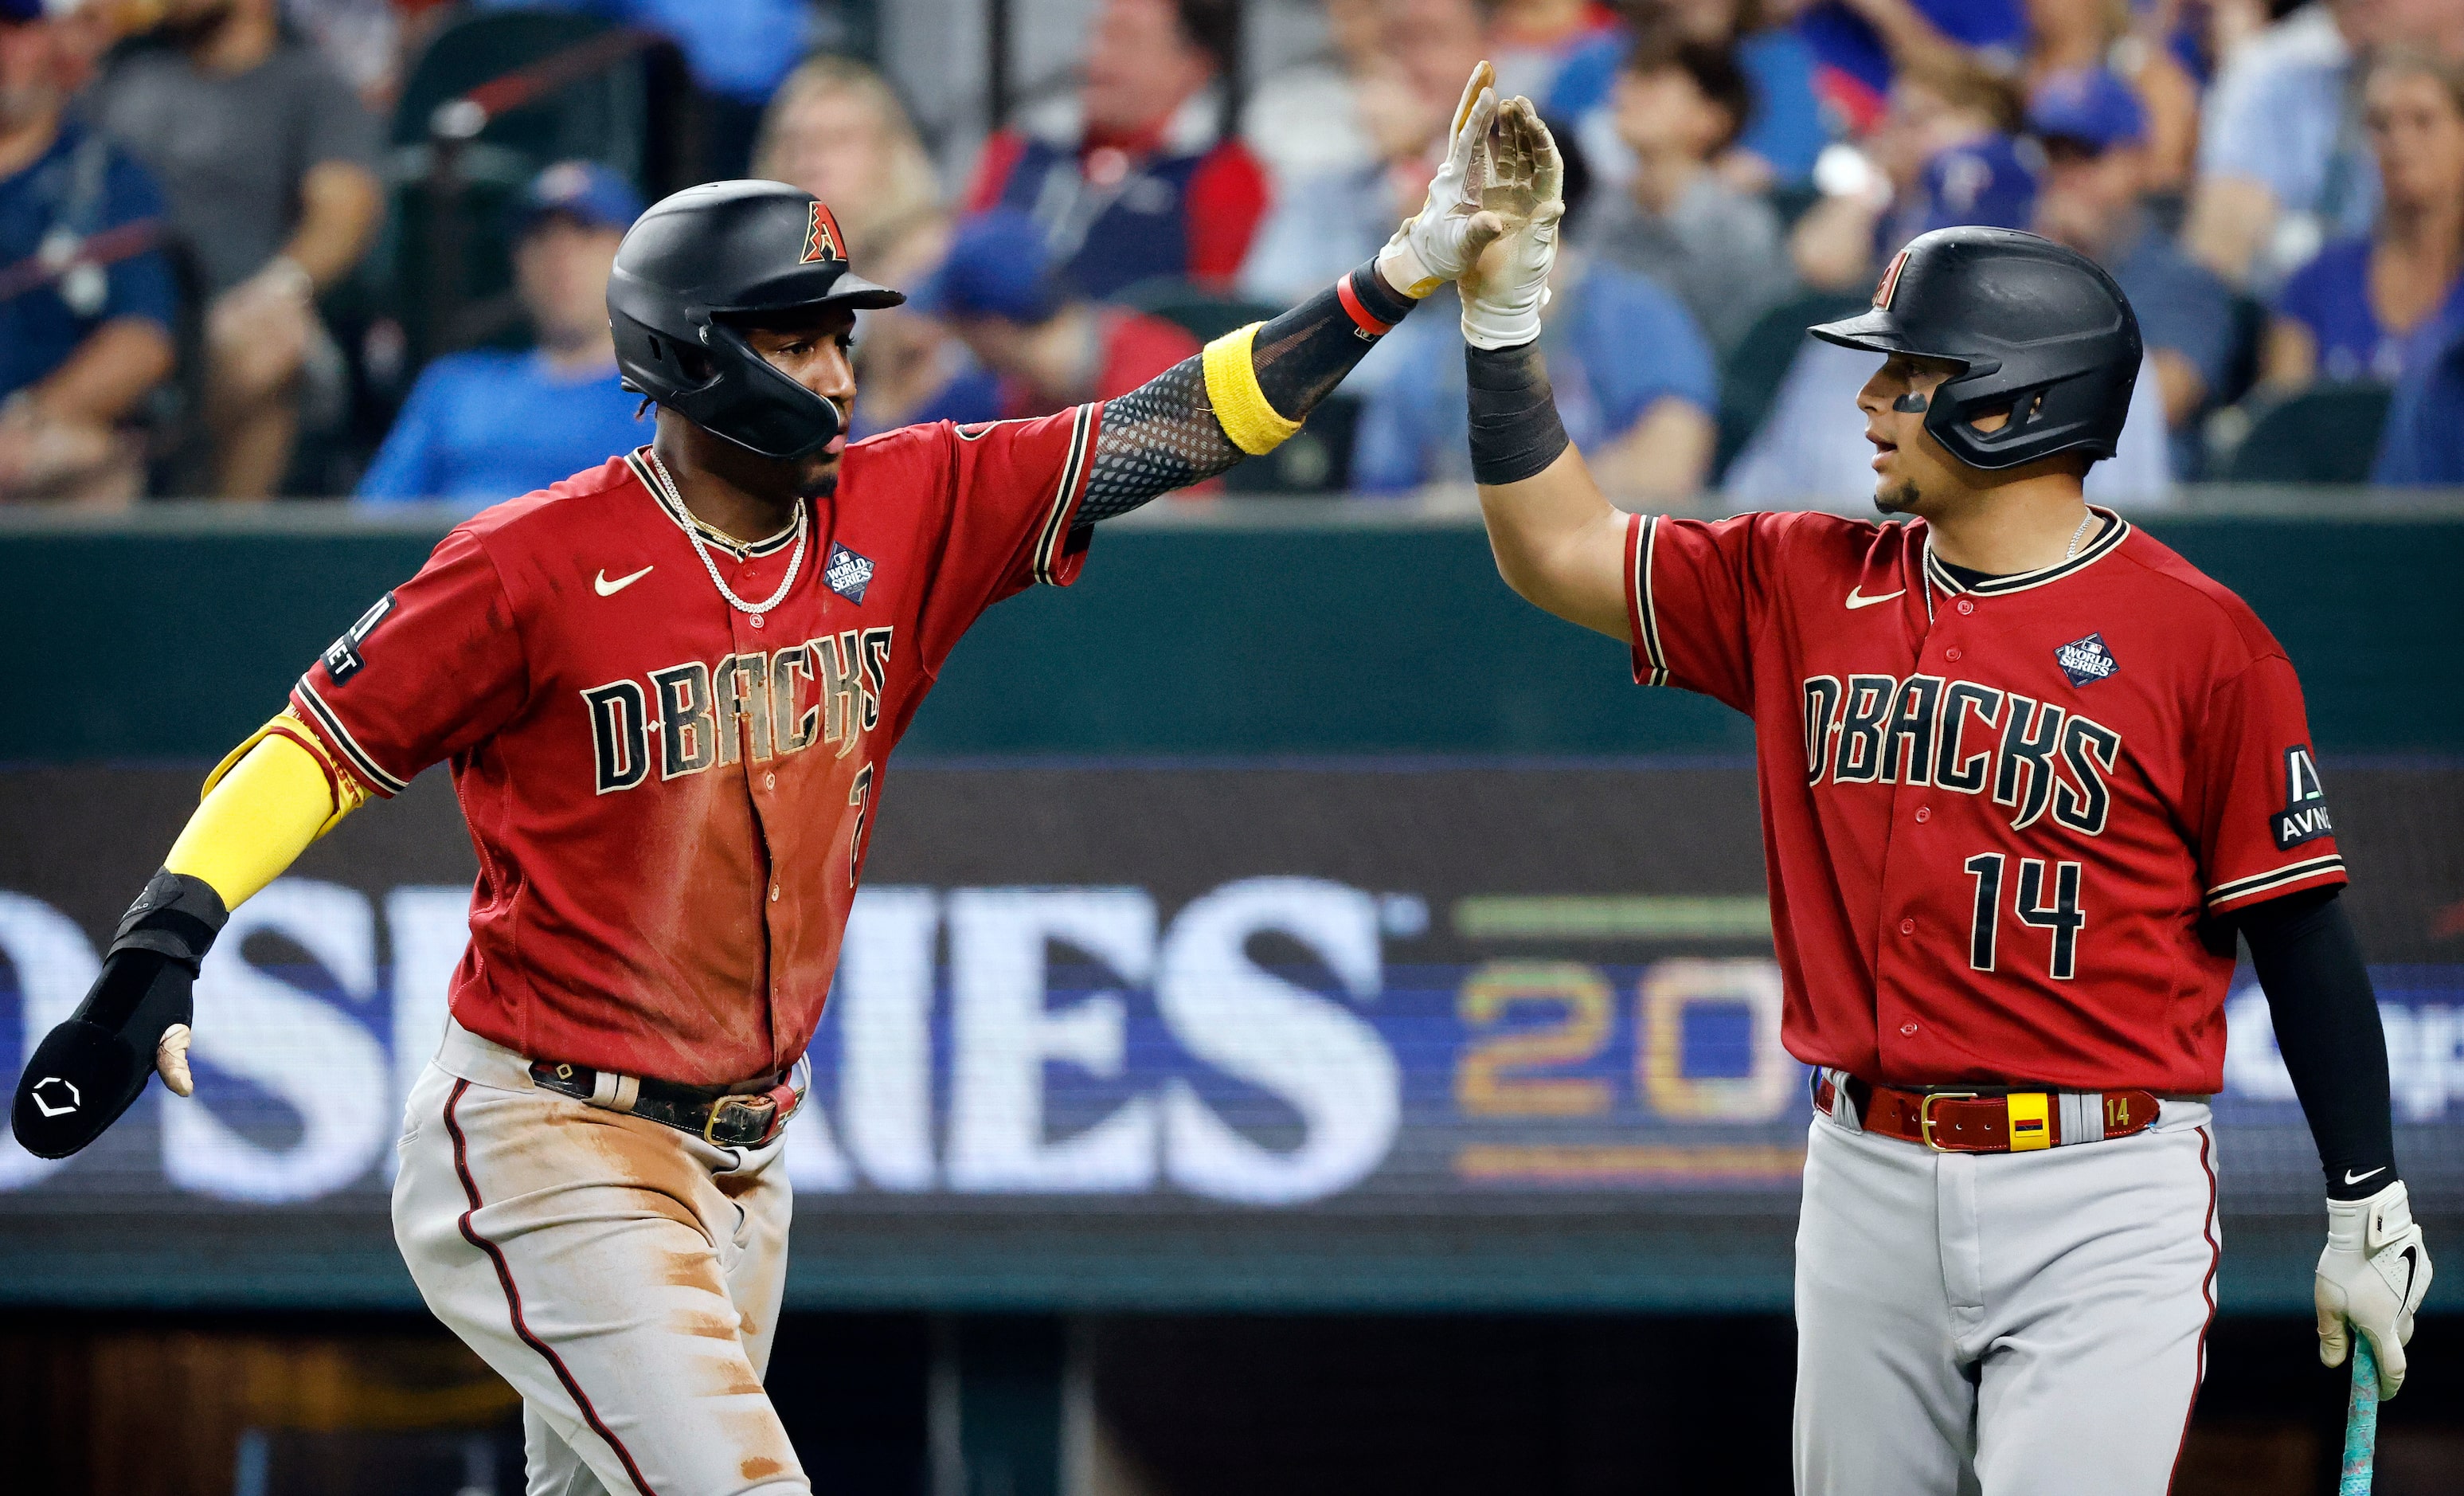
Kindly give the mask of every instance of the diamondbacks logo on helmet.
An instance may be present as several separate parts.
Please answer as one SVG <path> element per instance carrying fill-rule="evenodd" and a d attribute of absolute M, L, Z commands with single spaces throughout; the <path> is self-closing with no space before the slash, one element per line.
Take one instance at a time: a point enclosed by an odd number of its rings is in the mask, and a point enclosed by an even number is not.
<path fill-rule="evenodd" d="M 1878 308 L 1889 308 L 1902 272 L 1909 256 L 1909 251 L 1903 248 L 1891 261 L 1880 280 L 1872 298 L 1871 305 Z"/>
<path fill-rule="evenodd" d="M 808 226 L 800 263 L 813 263 L 827 260 L 844 260 L 847 258 L 843 246 L 843 237 L 828 209 L 820 201 L 810 203 Z"/>

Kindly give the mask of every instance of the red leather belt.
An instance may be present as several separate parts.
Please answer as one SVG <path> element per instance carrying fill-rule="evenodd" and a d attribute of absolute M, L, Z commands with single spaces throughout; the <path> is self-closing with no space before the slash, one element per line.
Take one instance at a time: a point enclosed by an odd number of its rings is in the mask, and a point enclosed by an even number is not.
<path fill-rule="evenodd" d="M 2157 1119 L 2160 1104 L 2156 1094 L 2140 1089 L 2095 1092 L 2027 1091 L 1906 1090 L 1849 1077 L 1844 1085 L 1864 1131 L 1922 1145 L 1936 1152 L 1969 1154 L 2026 1152 L 2129 1136 L 2147 1130 Z M 1820 1071 L 1815 1086 L 1815 1106 L 1825 1112 L 1835 1112 L 1837 1089 L 1831 1072 Z"/>

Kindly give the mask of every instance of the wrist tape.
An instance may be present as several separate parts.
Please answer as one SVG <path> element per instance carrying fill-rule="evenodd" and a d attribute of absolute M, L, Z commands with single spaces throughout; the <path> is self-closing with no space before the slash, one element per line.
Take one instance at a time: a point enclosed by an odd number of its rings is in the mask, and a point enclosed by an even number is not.
<path fill-rule="evenodd" d="M 1389 331 L 1419 303 L 1387 286 L 1372 261 L 1356 268 L 1335 283 L 1337 295 L 1347 315 L 1365 337 L 1375 339 Z"/>
<path fill-rule="evenodd" d="M 1548 469 L 1570 444 L 1554 403 L 1545 365 L 1535 341 L 1495 350 L 1465 346 L 1471 465 L 1476 481 L 1488 485 L 1509 484 L 1529 478 Z"/>
<path fill-rule="evenodd" d="M 154 951 L 186 967 L 192 977 L 199 972 L 203 958 L 230 918 L 219 893 L 201 878 L 159 869 L 123 916 L 107 954 L 115 955 L 125 950 Z"/>

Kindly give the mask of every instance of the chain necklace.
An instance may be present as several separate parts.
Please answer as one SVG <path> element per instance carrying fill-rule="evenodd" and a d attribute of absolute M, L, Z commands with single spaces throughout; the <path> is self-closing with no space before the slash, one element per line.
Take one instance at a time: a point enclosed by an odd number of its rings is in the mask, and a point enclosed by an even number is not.
<path fill-rule="evenodd" d="M 749 603 L 735 593 L 719 573 L 698 525 L 684 503 L 677 486 L 654 450 L 648 452 L 651 469 L 668 499 L 684 519 L 687 535 L 718 592 L 733 608 L 750 615 L 754 627 L 763 627 L 763 615 L 783 602 L 798 577 L 808 540 L 807 506 L 800 499 L 797 504 L 795 517 L 796 541 L 784 577 L 775 594 L 759 604 Z"/>
<path fill-rule="evenodd" d="M 2097 517 L 2092 508 L 2083 517 L 2070 541 L 2065 553 L 2065 561 L 2075 559 L 2089 526 Z"/>

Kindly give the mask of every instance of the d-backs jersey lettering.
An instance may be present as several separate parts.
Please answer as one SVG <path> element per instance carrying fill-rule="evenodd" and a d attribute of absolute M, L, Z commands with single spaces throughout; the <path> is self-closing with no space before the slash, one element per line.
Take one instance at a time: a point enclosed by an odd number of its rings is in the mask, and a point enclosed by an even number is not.
<path fill-rule="evenodd" d="M 1037 582 L 1067 585 L 1084 563 L 1069 523 L 1085 490 L 1101 407 L 1089 406 L 1032 422 L 904 428 L 847 448 L 834 495 L 812 500 L 805 554 L 787 595 L 758 618 L 722 599 L 690 538 L 697 521 L 665 499 L 638 452 L 470 519 L 310 669 L 293 692 L 293 709 L 370 793 L 391 796 L 428 764 L 448 759 L 479 859 L 469 946 L 451 986 L 453 1016 L 468 1028 L 529 1056 L 693 1084 L 731 1083 L 788 1067 L 818 1024 L 881 790 L 885 762 L 958 637 L 990 604 Z M 701 528 L 708 556 L 737 597 L 759 604 L 780 589 L 796 545 L 793 531 L 746 546 Z"/>
<path fill-rule="evenodd" d="M 2101 511 L 2103 532 L 2065 563 L 1965 588 L 1929 552 L 1925 523 L 1864 523 L 1818 514 L 1755 514 L 1715 523 L 1639 517 L 1629 522 L 1627 574 L 1637 679 L 1705 693 L 1753 716 L 1774 936 L 1785 982 L 1784 1040 L 1798 1059 L 1898 1085 L 2015 1084 L 2205 1093 L 2220 1089 L 2233 935 L 2212 917 L 2296 890 L 2344 881 L 2292 665 L 2245 604 L 2117 516 Z"/>

